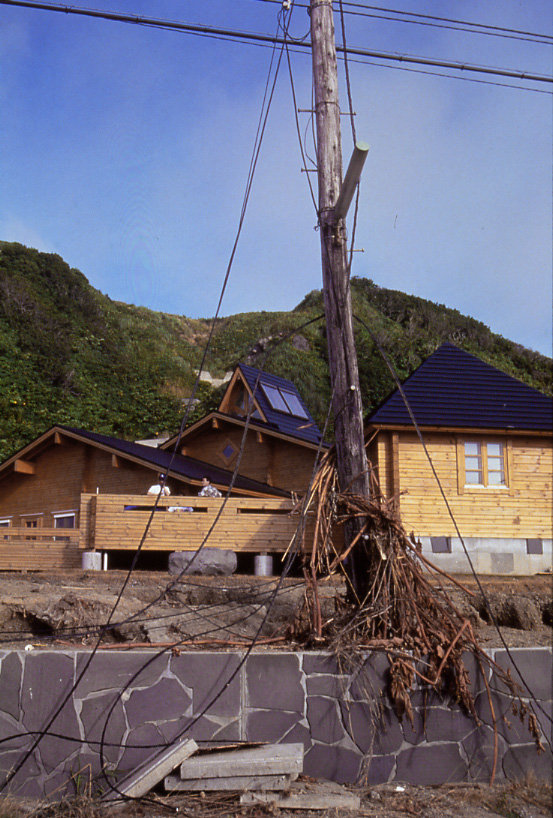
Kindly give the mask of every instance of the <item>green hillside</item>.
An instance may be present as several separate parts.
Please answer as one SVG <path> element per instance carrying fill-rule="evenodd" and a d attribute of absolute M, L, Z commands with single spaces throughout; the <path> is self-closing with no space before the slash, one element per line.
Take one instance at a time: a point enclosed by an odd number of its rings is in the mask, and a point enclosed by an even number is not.
<path fill-rule="evenodd" d="M 18 244 L 0 242 L 0 460 L 4 459 L 57 422 L 134 440 L 177 429 L 193 387 L 211 322 L 161 313 L 113 301 L 90 286 L 83 273 L 69 267 L 58 255 L 42 253 Z M 379 403 L 395 386 L 376 345 L 382 346 L 403 379 L 444 341 L 449 340 L 542 391 L 552 394 L 551 360 L 491 333 L 483 324 L 438 304 L 379 287 L 367 279 L 352 279 L 352 291 L 363 400 L 366 412 Z M 313 291 L 292 312 L 239 314 L 218 321 L 205 368 L 217 376 L 243 361 L 295 381 L 319 424 L 324 425 L 330 394 L 321 292 Z M 194 418 L 218 404 L 219 392 L 202 383 Z"/>

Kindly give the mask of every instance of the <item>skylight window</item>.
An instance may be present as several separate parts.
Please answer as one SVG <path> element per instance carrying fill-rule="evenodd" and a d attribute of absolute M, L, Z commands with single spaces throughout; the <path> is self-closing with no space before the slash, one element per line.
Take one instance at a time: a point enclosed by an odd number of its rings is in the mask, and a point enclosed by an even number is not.
<path fill-rule="evenodd" d="M 278 387 L 261 382 L 262 388 L 272 408 L 279 411 L 299 417 L 307 419 L 308 416 L 297 395 L 280 387 Z"/>

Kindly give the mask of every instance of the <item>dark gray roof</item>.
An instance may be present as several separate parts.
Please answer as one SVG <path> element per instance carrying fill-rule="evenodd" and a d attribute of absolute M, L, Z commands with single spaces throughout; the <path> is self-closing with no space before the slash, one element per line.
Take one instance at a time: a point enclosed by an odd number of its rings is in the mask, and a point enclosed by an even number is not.
<path fill-rule="evenodd" d="M 445 343 L 424 362 L 402 385 L 416 420 L 422 426 L 466 428 L 512 429 L 530 431 L 553 431 L 553 399 L 451 344 Z M 398 389 L 368 417 L 367 422 L 377 424 L 413 425 L 400 393 Z"/>
<path fill-rule="evenodd" d="M 280 432 L 314 444 L 319 444 L 322 437 L 321 433 L 297 389 L 291 381 L 265 372 L 244 364 L 239 364 L 239 368 L 267 420 L 267 425 Z M 294 395 L 299 403 L 303 417 L 298 416 L 286 411 L 280 411 L 272 406 L 262 387 L 264 383 L 271 387 L 283 390 L 287 393 Z"/>
<path fill-rule="evenodd" d="M 232 478 L 232 472 L 190 457 L 153 447 L 100 434 L 77 428 L 58 426 L 59 430 L 73 433 L 79 437 L 109 448 L 122 454 L 137 458 L 161 472 L 169 472 L 176 477 L 200 481 L 203 476 L 209 477 L 212 482 L 218 485 L 229 486 Z M 285 497 L 289 497 L 289 492 L 271 487 L 261 482 L 238 475 L 234 483 L 234 488 L 266 495 L 277 495 Z"/>

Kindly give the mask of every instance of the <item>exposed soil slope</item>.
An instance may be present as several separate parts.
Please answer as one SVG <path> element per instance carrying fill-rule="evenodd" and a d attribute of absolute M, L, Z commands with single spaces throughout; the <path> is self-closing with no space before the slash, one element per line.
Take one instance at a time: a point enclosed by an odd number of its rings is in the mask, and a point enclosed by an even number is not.
<path fill-rule="evenodd" d="M 135 572 L 130 578 L 122 571 L 94 572 L 70 570 L 48 574 L 40 572 L 0 572 L 0 631 L 2 646 L 43 645 L 93 645 L 106 621 L 113 624 L 100 635 L 103 644 L 153 644 L 182 642 L 183 648 L 195 644 L 219 646 L 223 643 L 239 645 L 260 633 L 261 640 L 280 647 L 297 643 L 296 637 L 305 627 L 304 584 L 300 579 L 261 578 L 251 576 L 174 578 L 162 572 Z M 553 607 L 551 574 L 528 577 L 481 577 L 480 581 L 487 603 L 474 578 L 458 577 L 471 593 L 467 595 L 451 584 L 450 595 L 456 605 L 471 621 L 483 647 L 499 646 L 501 642 L 495 627 L 490 622 L 490 608 L 508 646 L 548 645 L 552 643 Z M 319 584 L 324 617 L 333 617 L 336 596 L 344 595 L 339 579 Z"/>

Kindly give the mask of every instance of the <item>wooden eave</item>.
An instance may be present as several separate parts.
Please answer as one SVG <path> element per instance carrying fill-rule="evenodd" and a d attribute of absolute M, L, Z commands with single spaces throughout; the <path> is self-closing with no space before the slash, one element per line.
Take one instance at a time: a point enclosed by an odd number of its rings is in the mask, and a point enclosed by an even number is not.
<path fill-rule="evenodd" d="M 511 435 L 535 437 L 553 437 L 553 431 L 543 430 L 522 430 L 511 427 L 500 428 L 465 427 L 431 426 L 425 426 L 419 425 L 420 432 L 429 432 L 480 435 Z M 365 435 L 372 431 L 391 431 L 416 432 L 416 428 L 411 424 L 387 424 L 369 423 L 365 425 Z"/>
<path fill-rule="evenodd" d="M 47 431 L 6 460 L 0 467 L 0 479 L 14 472 L 30 474 L 33 472 L 20 464 L 28 464 L 31 459 L 36 457 L 43 451 L 53 445 L 62 443 L 66 432 L 57 427 L 53 427 Z"/>
<path fill-rule="evenodd" d="M 215 419 L 223 424 L 245 427 L 246 423 L 246 419 L 222 413 L 218 411 L 208 414 L 183 431 L 180 437 L 181 444 L 188 438 L 194 437 L 201 431 L 204 425 L 211 424 Z M 250 420 L 248 426 L 249 430 L 265 437 L 271 437 L 316 451 L 319 449 L 319 444 L 310 442 L 297 437 L 280 432 L 268 426 L 262 425 L 256 420 Z M 163 445 L 163 450 L 169 449 L 173 446 L 178 436 L 175 436 Z M 323 450 L 329 449 L 329 444 L 322 443 Z"/>
<path fill-rule="evenodd" d="M 29 460 L 65 437 L 106 452 L 112 457 L 112 464 L 116 467 L 123 461 L 127 461 L 151 470 L 157 474 L 160 470 L 160 466 L 131 454 L 81 435 L 73 431 L 54 427 L 14 455 L 0 467 L 0 479 L 15 472 L 22 474 L 32 474 L 34 470 L 33 465 Z M 201 480 L 193 478 L 168 470 L 167 475 L 172 479 L 194 487 L 201 487 Z M 233 486 L 233 492 L 244 496 L 259 497 L 261 492 L 241 487 Z M 225 494 L 227 490 L 227 485 L 213 481 L 214 485 Z M 282 496 L 268 492 L 264 496 Z"/>
<path fill-rule="evenodd" d="M 241 382 L 253 402 L 255 408 L 260 414 L 263 421 L 267 423 L 267 419 L 261 407 L 255 397 L 249 385 L 238 367 L 237 367 L 230 380 L 224 394 L 217 411 L 222 414 L 226 414 L 225 409 L 229 402 L 229 397 L 238 381 Z"/>

